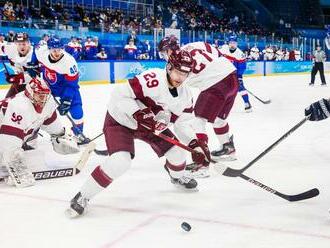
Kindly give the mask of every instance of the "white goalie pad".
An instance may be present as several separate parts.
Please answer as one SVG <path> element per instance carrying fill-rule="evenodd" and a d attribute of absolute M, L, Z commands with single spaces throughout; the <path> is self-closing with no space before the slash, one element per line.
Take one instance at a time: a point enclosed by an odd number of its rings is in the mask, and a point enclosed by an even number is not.
<path fill-rule="evenodd" d="M 78 153 L 80 150 L 77 144 L 76 140 L 73 136 L 64 134 L 66 135 L 60 136 L 52 136 L 51 141 L 53 146 L 53 150 L 58 153 L 64 155 Z"/>
<path fill-rule="evenodd" d="M 32 173 L 28 167 L 24 158 L 23 151 L 22 149 L 3 153 L 2 164 L 7 168 L 9 176 L 6 179 L 7 184 L 22 188 L 22 187 L 26 187 L 31 186 L 35 184 L 35 180 Z"/>

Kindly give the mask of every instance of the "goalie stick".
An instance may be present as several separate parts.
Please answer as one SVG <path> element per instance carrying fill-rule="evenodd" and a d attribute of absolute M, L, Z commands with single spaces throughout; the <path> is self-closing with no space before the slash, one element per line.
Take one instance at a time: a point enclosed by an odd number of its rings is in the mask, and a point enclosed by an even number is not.
<path fill-rule="evenodd" d="M 264 190 L 280 197 L 286 200 L 291 202 L 304 200 L 312 198 L 318 195 L 319 195 L 319 190 L 316 188 L 314 188 L 305 192 L 298 194 L 294 195 L 290 195 L 284 194 L 256 180 L 241 173 L 237 175 L 237 176 L 253 184 L 254 185 L 259 187 Z M 181 143 L 177 140 L 171 138 L 161 133 L 158 134 L 154 133 L 157 136 L 163 139 L 168 142 L 180 147 L 185 150 L 191 152 L 196 152 L 196 151 L 189 147 Z M 229 176 L 224 173 L 229 170 L 234 170 L 229 167 L 222 165 L 218 164 L 218 166 L 215 166 L 215 169 L 220 173 L 225 176 Z M 217 164 L 214 160 L 209 161 L 216 164 Z"/>
<path fill-rule="evenodd" d="M 264 104 L 268 104 L 272 102 L 271 101 L 270 99 L 268 100 L 264 100 L 260 98 L 247 89 L 246 90 L 247 92 L 258 100 Z"/>
<path fill-rule="evenodd" d="M 95 148 L 95 143 L 89 143 L 84 150 L 75 166 L 67 168 L 63 168 L 59 169 L 34 172 L 33 171 L 33 175 L 36 181 L 37 180 L 44 180 L 58 178 L 66 177 L 70 177 L 79 174 L 80 172 L 85 166 L 91 154 Z"/>

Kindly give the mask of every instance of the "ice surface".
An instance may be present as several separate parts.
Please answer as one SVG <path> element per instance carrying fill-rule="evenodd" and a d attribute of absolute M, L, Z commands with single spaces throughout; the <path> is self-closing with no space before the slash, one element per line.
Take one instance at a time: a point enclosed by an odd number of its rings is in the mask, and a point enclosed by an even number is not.
<path fill-rule="evenodd" d="M 182 192 L 173 186 L 163 168 L 164 159 L 158 160 L 148 146 L 140 142 L 136 142 L 136 157 L 130 170 L 92 200 L 89 213 L 80 219 L 70 220 L 63 215 L 69 202 L 95 166 L 105 158 L 93 155 L 84 171 L 76 177 L 53 180 L 39 181 L 35 187 L 18 189 L 0 183 L 0 248 L 25 247 L 78 247 L 159 248 L 187 247 L 192 248 L 250 248 L 306 248 L 304 247 L 330 248 L 330 219 L 327 211 L 330 205 L 330 120 L 316 123 L 308 122 L 247 171 L 246 174 L 284 193 L 295 194 L 315 187 L 319 188 L 321 193 L 318 197 L 302 202 L 290 203 L 246 182 L 239 178 L 228 178 L 218 175 L 213 170 L 211 178 L 199 180 L 199 192 L 195 193 Z M 245 114 L 241 96 L 237 97 L 236 102 L 229 120 L 230 129 L 233 134 L 239 160 L 235 162 L 227 162 L 228 166 L 239 168 L 247 163 L 303 118 L 303 109 L 311 103 L 323 97 L 330 97 L 330 88 L 321 86 L 309 87 L 309 75 L 245 78 L 246 87 L 261 98 L 270 98 L 273 102 L 267 106 L 251 97 L 254 112 Z M 92 138 L 101 132 L 109 93 L 114 85 L 99 85 L 81 87 L 84 102 L 86 134 Z M 48 167 L 69 166 L 77 162 L 77 157 L 66 157 L 53 154 L 46 135 L 39 141 Z M 190 223 L 193 229 L 188 233 L 183 231 L 180 226 L 183 221 Z M 210 148 L 216 148 L 217 140 L 212 133 L 210 140 Z M 98 142 L 98 148 L 104 148 L 102 137 Z M 4 97 L 5 91 L 1 90 L 0 97 Z"/>

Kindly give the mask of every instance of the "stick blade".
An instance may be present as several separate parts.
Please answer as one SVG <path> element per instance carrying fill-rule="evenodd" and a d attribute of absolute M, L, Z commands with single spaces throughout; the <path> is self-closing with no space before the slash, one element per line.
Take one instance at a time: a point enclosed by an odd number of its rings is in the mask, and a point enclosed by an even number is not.
<path fill-rule="evenodd" d="M 307 191 L 303 193 L 295 195 L 290 195 L 288 198 L 289 201 L 292 202 L 304 200 L 312 198 L 318 196 L 320 192 L 319 191 L 317 188 L 313 188 L 313 189 Z"/>
<path fill-rule="evenodd" d="M 271 102 L 271 100 L 266 100 L 262 102 L 265 104 L 270 104 Z"/>

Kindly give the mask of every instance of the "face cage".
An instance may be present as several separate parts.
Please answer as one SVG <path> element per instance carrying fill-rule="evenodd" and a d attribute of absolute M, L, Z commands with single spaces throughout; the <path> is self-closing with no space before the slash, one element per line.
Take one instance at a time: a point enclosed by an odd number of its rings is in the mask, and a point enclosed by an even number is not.
<path fill-rule="evenodd" d="M 30 98 L 34 106 L 41 112 L 41 111 L 47 102 L 50 96 L 50 93 L 46 94 L 48 93 L 32 93 L 31 97 Z"/>

